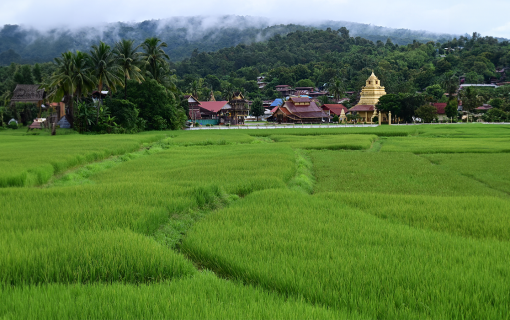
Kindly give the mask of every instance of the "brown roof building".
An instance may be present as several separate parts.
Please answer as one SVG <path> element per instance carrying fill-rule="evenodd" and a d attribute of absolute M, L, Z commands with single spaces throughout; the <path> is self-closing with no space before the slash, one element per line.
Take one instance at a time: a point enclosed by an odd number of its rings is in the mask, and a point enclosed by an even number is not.
<path fill-rule="evenodd" d="M 273 114 L 273 117 L 280 123 L 319 123 L 325 120 L 330 118 L 320 107 L 318 107 L 315 101 L 307 97 L 291 97 L 281 106 L 275 107 Z"/>

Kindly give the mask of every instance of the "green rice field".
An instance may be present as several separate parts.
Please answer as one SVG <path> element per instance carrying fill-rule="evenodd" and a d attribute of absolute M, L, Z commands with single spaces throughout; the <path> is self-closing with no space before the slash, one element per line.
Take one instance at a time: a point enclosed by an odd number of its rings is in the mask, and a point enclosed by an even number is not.
<path fill-rule="evenodd" d="M 12 130 L 0 131 L 0 319 L 510 319 L 510 126 L 478 124 L 342 128 L 164 131 L 130 135 L 34 135 Z"/>

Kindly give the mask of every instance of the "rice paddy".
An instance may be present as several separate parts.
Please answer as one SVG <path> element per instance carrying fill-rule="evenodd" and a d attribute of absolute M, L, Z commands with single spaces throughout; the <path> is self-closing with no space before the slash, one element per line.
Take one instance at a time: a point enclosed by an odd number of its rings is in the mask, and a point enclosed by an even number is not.
<path fill-rule="evenodd" d="M 137 319 L 141 318 L 214 319 L 510 319 L 510 152 L 510 126 L 471 125 L 399 126 L 368 128 L 342 128 L 175 131 L 129 135 L 83 136 L 79 135 L 35 136 L 3 131 L 0 141 L 0 319 L 53 319 L 80 318 Z"/>

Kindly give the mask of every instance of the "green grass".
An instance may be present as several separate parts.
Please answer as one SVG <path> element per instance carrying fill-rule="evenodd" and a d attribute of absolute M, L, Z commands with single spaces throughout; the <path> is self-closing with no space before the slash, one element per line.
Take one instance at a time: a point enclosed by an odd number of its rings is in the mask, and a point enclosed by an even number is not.
<path fill-rule="evenodd" d="M 492 189 L 483 184 L 439 166 L 433 164 L 428 160 L 410 153 L 372 153 L 350 152 L 321 151 L 312 153 L 317 179 L 316 192 L 363 192 L 369 194 L 374 192 L 385 194 L 429 195 L 436 196 L 507 196 L 502 192 Z"/>
<path fill-rule="evenodd" d="M 456 172 L 485 184 L 489 187 L 510 194 L 510 156 L 508 153 L 496 154 L 467 154 L 444 154 L 424 155 L 423 157 L 451 172 Z"/>
<path fill-rule="evenodd" d="M 149 135 L 104 135 L 100 136 L 68 135 L 46 136 L 25 136 L 3 135 L 0 141 L 0 147 L 2 151 L 0 155 L 0 187 L 17 186 L 32 186 L 46 183 L 52 176 L 72 167 L 104 159 L 108 157 L 134 151 L 140 148 L 142 144 L 162 139 L 164 135 L 160 133 Z"/>
<path fill-rule="evenodd" d="M 282 135 L 272 135 L 268 137 L 278 143 L 282 143 L 293 148 L 310 149 L 319 149 L 339 150 L 343 149 L 350 150 L 357 150 L 368 149 L 377 138 L 375 135 L 360 135 L 350 134 L 348 135 L 322 135 L 304 136 Z"/>
<path fill-rule="evenodd" d="M 502 319 L 510 316 L 509 304 L 510 300 L 507 282 L 510 272 L 507 261 L 510 251 L 508 244 L 495 241 L 478 241 L 436 232 L 417 229 L 384 221 L 343 204 L 337 195 L 310 196 L 280 189 L 261 191 L 253 194 L 227 208 L 207 217 L 203 222 L 196 225 L 184 240 L 182 248 L 187 254 L 218 273 L 250 283 L 257 284 L 285 295 L 302 296 L 311 303 L 319 303 L 346 312 L 358 312 L 370 318 L 387 319 L 431 318 L 436 319 L 467 318 Z"/>
<path fill-rule="evenodd" d="M 298 299 L 287 299 L 251 286 L 243 286 L 217 278 L 208 272 L 191 278 L 174 281 L 166 281 L 156 284 L 127 285 L 116 283 L 109 285 L 102 284 L 76 285 L 49 284 L 51 285 L 0 288 L 0 318 L 8 320 L 13 319 L 219 319 L 363 319 L 358 316 L 348 315 L 318 306 L 309 305 Z"/>
<path fill-rule="evenodd" d="M 340 128 L 174 131 L 128 135 L 88 136 L 74 135 L 34 135 L 6 130 L 0 131 L 0 180 L 5 181 L 0 195 L 0 319 L 35 318 L 101 318 L 326 319 L 452 319 L 510 319 L 509 262 L 510 251 L 510 193 L 507 146 L 510 139 L 510 126 L 467 125 L 385 126 L 374 128 Z M 228 281 L 202 269 L 208 268 Z"/>
<path fill-rule="evenodd" d="M 438 138 L 420 137 L 408 138 L 398 138 L 388 139 L 383 143 L 381 151 L 384 152 L 411 152 L 419 154 L 436 153 L 485 153 L 510 152 L 510 136 L 503 138 Z"/>

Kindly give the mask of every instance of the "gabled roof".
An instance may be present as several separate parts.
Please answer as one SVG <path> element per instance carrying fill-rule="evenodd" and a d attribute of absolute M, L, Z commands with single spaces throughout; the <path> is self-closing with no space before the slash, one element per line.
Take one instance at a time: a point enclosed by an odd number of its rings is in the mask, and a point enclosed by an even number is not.
<path fill-rule="evenodd" d="M 352 111 L 361 112 L 359 111 L 363 112 L 374 111 L 375 109 L 374 105 L 358 105 L 354 107 L 353 106 L 350 110 L 349 108 L 349 112 L 354 112 Z"/>
<path fill-rule="evenodd" d="M 283 99 L 277 98 L 279 99 L 275 99 L 271 104 L 270 107 L 275 107 L 279 106 L 283 103 Z"/>
<path fill-rule="evenodd" d="M 36 84 L 34 85 L 18 84 L 15 89 L 11 98 L 11 102 L 37 102 L 43 100 L 45 96 L 45 93 L 44 89 L 39 89 L 39 85 Z"/>
<path fill-rule="evenodd" d="M 494 108 L 490 105 L 488 104 L 484 104 L 481 106 L 474 109 L 477 110 L 488 110 Z"/>
<path fill-rule="evenodd" d="M 296 106 L 292 100 L 287 101 L 281 109 L 287 109 L 288 112 L 294 116 L 300 118 L 328 118 L 329 116 L 324 113 L 322 109 L 318 107 L 314 100 L 307 99 L 310 103 L 309 105 L 301 106 Z"/>
<path fill-rule="evenodd" d="M 200 106 L 205 109 L 209 111 L 217 113 L 218 112 L 227 104 L 228 104 L 228 101 L 202 101 L 201 103 L 200 101 Z"/>
<path fill-rule="evenodd" d="M 324 109 L 330 110 L 332 114 L 341 115 L 342 109 L 346 114 L 348 111 L 348 110 L 344 105 L 340 104 L 325 104 L 321 107 Z"/>
<path fill-rule="evenodd" d="M 432 105 L 436 107 L 437 111 L 437 114 L 445 114 L 445 109 L 447 105 L 447 103 L 432 103 Z"/>

